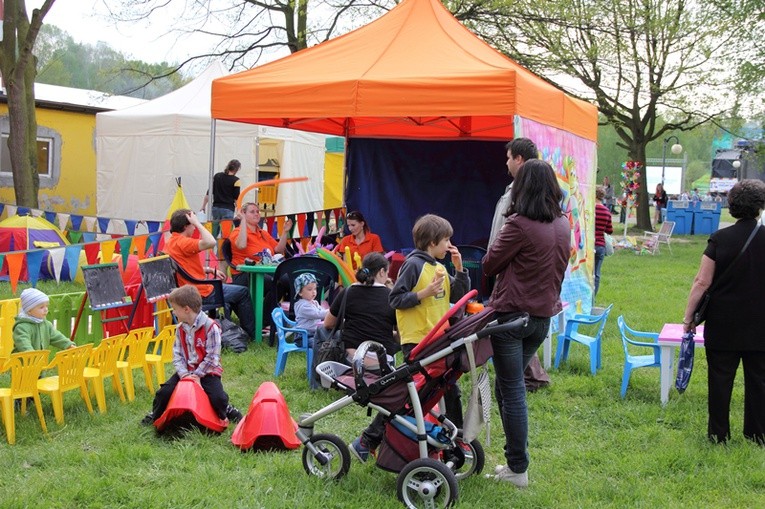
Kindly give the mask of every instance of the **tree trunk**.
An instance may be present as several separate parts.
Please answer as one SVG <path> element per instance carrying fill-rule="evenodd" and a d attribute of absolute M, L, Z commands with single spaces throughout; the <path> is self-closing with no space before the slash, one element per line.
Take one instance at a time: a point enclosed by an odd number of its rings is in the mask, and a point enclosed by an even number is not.
<path fill-rule="evenodd" d="M 635 211 L 637 226 L 639 230 L 652 230 L 650 216 L 650 212 L 649 208 L 650 198 L 647 187 L 646 164 L 646 143 L 635 142 L 629 151 L 629 156 L 631 160 L 640 162 L 643 166 L 639 180 L 639 189 L 636 203 L 637 207 Z"/>

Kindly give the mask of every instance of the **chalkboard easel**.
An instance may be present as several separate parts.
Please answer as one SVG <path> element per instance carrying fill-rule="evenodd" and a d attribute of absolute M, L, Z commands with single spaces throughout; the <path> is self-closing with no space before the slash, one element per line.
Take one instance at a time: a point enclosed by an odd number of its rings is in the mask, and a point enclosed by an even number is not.
<path fill-rule="evenodd" d="M 92 309 L 102 312 L 109 309 L 133 305 L 132 299 L 127 295 L 117 263 L 103 263 L 105 264 L 86 265 L 82 267 L 83 275 L 86 288 L 75 322 L 73 331 L 76 331 L 86 302 L 89 298 Z M 124 321 L 128 315 L 109 318 L 102 317 L 102 323 L 120 320 Z M 126 333 L 129 329 L 129 325 L 123 323 L 126 327 Z"/>
<path fill-rule="evenodd" d="M 170 257 L 165 255 L 155 257 L 141 260 L 138 263 L 142 281 L 137 294 L 136 301 L 129 318 L 128 327 L 132 326 L 132 322 L 138 307 L 143 292 L 145 292 L 147 301 L 153 304 L 161 300 L 167 299 L 169 295 L 177 286 Z M 158 313 L 170 311 L 169 309 L 154 313 L 155 317 Z"/>

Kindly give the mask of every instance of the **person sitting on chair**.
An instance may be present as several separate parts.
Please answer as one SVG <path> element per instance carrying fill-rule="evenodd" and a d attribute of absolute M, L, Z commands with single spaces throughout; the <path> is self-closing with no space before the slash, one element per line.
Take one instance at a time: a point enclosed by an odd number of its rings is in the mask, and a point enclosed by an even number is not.
<path fill-rule="evenodd" d="M 219 270 L 209 267 L 203 267 L 198 253 L 215 246 L 216 242 L 214 237 L 201 223 L 193 211 L 186 209 L 178 209 L 171 214 L 170 225 L 171 236 L 165 243 L 164 251 L 191 277 L 197 279 L 205 279 L 206 274 L 211 274 L 216 278 L 224 280 L 226 276 Z M 250 338 L 254 337 L 255 322 L 253 309 L 248 289 L 237 285 L 223 284 L 223 297 L 225 305 L 231 308 L 238 317 L 240 325 Z M 211 285 L 201 284 L 196 286 L 202 298 L 203 304 L 213 302 L 213 289 Z M 195 230 L 199 233 L 200 239 L 192 238 Z M 193 284 L 189 282 L 184 284 Z"/>
<path fill-rule="evenodd" d="M 200 385 L 208 397 L 213 408 L 220 419 L 228 419 L 233 422 L 238 422 L 242 417 L 241 412 L 229 404 L 229 398 L 222 385 L 221 378 L 223 370 L 220 362 L 221 344 L 221 332 L 219 324 L 202 312 L 202 297 L 195 286 L 185 285 L 172 291 L 168 299 L 172 306 L 172 311 L 179 323 L 173 348 L 173 362 L 176 372 L 165 383 L 161 385 L 154 398 L 152 411 L 145 416 L 141 423 L 148 426 L 162 416 L 178 383 L 183 379 L 189 379 Z"/>
<path fill-rule="evenodd" d="M 295 281 L 295 293 L 298 298 L 295 302 L 294 307 L 297 328 L 305 329 L 308 333 L 309 345 L 313 345 L 312 341 L 317 329 L 323 322 L 329 310 L 328 308 L 323 308 L 320 303 L 316 301 L 318 283 L 316 277 L 310 273 L 303 273 L 298 276 Z"/>
<path fill-rule="evenodd" d="M 290 218 L 285 220 L 283 230 L 278 242 L 264 229 L 260 227 L 260 211 L 257 203 L 250 202 L 244 204 L 237 215 L 244 221 L 228 235 L 231 242 L 232 259 L 231 264 L 232 284 L 249 287 L 249 273 L 237 271 L 235 266 L 244 264 L 248 258 L 258 264 L 261 260 L 260 253 L 267 249 L 273 254 L 284 254 L 289 234 L 293 226 L 293 222 Z M 263 313 L 262 323 L 268 325 L 272 323 L 271 312 L 276 305 L 277 299 L 272 287 L 273 278 L 269 275 L 264 275 Z"/>

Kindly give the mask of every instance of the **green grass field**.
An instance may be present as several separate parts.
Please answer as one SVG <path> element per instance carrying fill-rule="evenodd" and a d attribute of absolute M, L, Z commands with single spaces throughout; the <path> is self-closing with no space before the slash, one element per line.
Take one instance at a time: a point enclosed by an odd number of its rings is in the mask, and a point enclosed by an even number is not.
<path fill-rule="evenodd" d="M 765 450 L 742 439 L 743 385 L 740 372 L 732 403 L 732 439 L 726 447 L 706 442 L 706 366 L 704 350 L 697 351 L 696 366 L 689 388 L 682 396 L 673 390 L 666 408 L 659 404 L 659 374 L 656 368 L 635 371 L 625 401 L 618 398 L 624 357 L 615 319 L 623 314 L 631 327 L 657 332 L 665 322 L 681 322 L 688 291 L 707 238 L 680 237 L 673 241 L 673 256 L 665 248 L 655 257 L 619 251 L 604 262 L 599 304 L 615 303 L 605 334 L 602 370 L 592 377 L 586 347 L 572 345 L 569 363 L 550 371 L 552 385 L 529 396 L 530 436 L 530 487 L 523 491 L 477 476 L 460 482 L 459 507 L 506 507 L 545 508 L 765 507 Z M 242 453 L 229 442 L 233 427 L 217 437 L 194 432 L 174 441 L 156 436 L 152 429 L 138 425 L 152 401 L 140 374 L 136 374 L 137 401 L 124 405 L 107 386 L 108 413 L 89 415 L 77 393 L 66 393 L 64 426 L 55 424 L 49 400 L 43 399 L 50 434 L 42 435 L 34 412 L 17 418 L 17 445 L 0 444 L 0 455 L 6 473 L 0 476 L 0 508 L 142 508 L 146 507 L 213 508 L 397 508 L 395 475 L 354 460 L 346 479 L 330 484 L 304 474 L 301 451 Z M 223 354 L 224 384 L 234 404 L 245 410 L 260 383 L 273 379 L 275 349 L 253 344 L 245 354 Z M 294 416 L 314 411 L 338 398 L 340 393 L 307 390 L 304 357 L 294 354 L 288 360 L 286 373 L 276 380 Z M 319 421 L 315 431 L 335 433 L 349 443 L 369 421 L 365 410 L 354 406 Z M 501 425 L 495 408 L 491 422 L 492 442 L 484 445 L 487 453 L 486 473 L 503 461 Z M 0 295 L 9 296 L 8 284 L 2 284 Z M 0 375 L 0 385 L 7 384 L 7 375 Z"/>

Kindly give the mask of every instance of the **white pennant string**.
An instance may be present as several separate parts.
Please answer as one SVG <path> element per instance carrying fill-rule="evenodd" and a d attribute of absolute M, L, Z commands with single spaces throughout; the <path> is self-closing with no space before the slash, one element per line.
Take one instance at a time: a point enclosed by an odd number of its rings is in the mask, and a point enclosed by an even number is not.
<path fill-rule="evenodd" d="M 65 248 L 62 247 L 49 250 L 50 258 L 52 262 L 53 270 L 56 281 L 60 283 L 60 278 L 64 260 L 65 258 Z"/>

